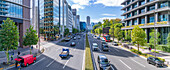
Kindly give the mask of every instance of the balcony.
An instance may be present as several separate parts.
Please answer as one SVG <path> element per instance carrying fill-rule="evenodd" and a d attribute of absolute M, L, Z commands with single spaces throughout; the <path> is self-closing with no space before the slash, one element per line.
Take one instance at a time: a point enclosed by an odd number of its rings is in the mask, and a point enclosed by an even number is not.
<path fill-rule="evenodd" d="M 157 0 L 149 2 L 148 2 L 143 5 L 137 6 L 139 7 L 134 8 L 129 11 L 127 11 L 127 12 L 122 14 L 121 16 L 125 16 L 127 14 L 131 12 L 145 7 L 155 3 L 158 2 L 163 1 L 167 1 L 165 0 Z M 123 10 L 123 9 L 122 8 L 122 10 Z"/>
<path fill-rule="evenodd" d="M 170 23 L 169 25 L 167 21 L 162 21 L 164 22 L 157 22 L 155 25 L 155 27 L 169 27 L 170 25 Z M 141 28 L 153 28 L 154 27 L 154 23 L 148 23 L 146 24 L 139 24 L 138 26 Z M 128 26 L 120 28 L 123 30 L 132 29 L 136 26 L 138 25 L 131 25 L 133 26 Z"/>
<path fill-rule="evenodd" d="M 154 12 L 157 13 L 157 12 L 168 11 L 170 8 L 170 7 L 163 7 L 165 8 L 161 8 L 154 10 L 143 13 L 141 13 L 141 14 L 130 17 L 123 20 L 124 21 L 130 20 L 136 18 L 141 17 L 147 15 L 154 14 Z"/>

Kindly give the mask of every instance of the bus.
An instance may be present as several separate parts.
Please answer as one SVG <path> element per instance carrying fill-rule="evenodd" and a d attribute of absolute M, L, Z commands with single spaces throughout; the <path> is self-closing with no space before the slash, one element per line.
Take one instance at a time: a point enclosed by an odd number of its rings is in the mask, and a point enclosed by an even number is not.
<path fill-rule="evenodd" d="M 106 42 L 110 42 L 110 36 L 108 35 L 104 35 L 103 38 L 104 38 Z"/>

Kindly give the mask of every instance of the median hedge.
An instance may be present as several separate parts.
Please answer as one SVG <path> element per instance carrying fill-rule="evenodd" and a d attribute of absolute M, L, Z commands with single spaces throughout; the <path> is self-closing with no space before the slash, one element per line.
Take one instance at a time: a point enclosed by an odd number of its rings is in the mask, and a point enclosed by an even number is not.
<path fill-rule="evenodd" d="M 135 49 L 131 49 L 131 51 L 139 55 L 143 56 L 147 58 L 149 57 L 153 57 L 155 56 L 145 53 L 140 52 L 142 51 L 137 52 L 139 51 Z M 164 63 L 165 61 L 165 59 L 164 59 L 157 57 L 159 59 L 163 61 Z"/>
<path fill-rule="evenodd" d="M 85 70 L 93 70 L 93 66 L 91 54 L 90 48 L 87 35 L 86 33 L 86 50 L 85 63 Z"/>

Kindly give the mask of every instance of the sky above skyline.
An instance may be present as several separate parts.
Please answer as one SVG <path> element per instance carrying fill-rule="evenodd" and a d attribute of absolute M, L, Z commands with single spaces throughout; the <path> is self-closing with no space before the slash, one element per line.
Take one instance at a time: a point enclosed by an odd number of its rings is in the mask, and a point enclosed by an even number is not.
<path fill-rule="evenodd" d="M 67 2 L 71 5 L 73 9 L 76 8 L 77 10 L 77 14 L 80 15 L 80 21 L 86 21 L 86 17 L 89 16 L 90 16 L 91 20 L 91 22 L 96 22 L 101 21 L 102 23 L 102 20 L 107 18 L 108 19 L 112 19 L 119 18 L 123 19 L 123 16 L 120 15 L 124 12 L 121 10 L 123 6 L 120 4 L 125 0 L 67 0 Z"/>

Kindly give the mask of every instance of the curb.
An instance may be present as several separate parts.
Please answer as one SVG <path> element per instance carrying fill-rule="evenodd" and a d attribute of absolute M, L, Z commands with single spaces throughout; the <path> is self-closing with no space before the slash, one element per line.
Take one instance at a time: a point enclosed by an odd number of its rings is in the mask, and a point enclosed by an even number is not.
<path fill-rule="evenodd" d="M 130 50 L 121 46 L 122 49 L 123 47 L 123 49 L 128 51 L 132 53 L 133 54 L 137 55 L 142 58 L 146 60 L 147 58 L 143 56 L 142 56 L 130 51 Z M 170 65 L 166 64 L 164 65 L 168 66 L 169 69 L 170 67 Z"/>
<path fill-rule="evenodd" d="M 15 65 L 16 64 L 12 64 L 6 67 L 0 68 L 0 70 L 6 69 Z"/>

